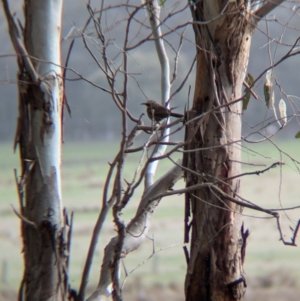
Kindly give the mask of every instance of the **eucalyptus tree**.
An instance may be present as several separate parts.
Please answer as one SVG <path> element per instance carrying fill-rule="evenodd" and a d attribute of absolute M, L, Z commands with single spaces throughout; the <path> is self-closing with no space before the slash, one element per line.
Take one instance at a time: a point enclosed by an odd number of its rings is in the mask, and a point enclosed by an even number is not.
<path fill-rule="evenodd" d="M 21 221 L 21 232 L 23 240 L 24 266 L 24 273 L 19 292 L 19 300 L 65 300 L 67 295 L 67 277 L 68 253 L 66 216 L 63 210 L 61 191 L 61 151 L 62 129 L 62 117 L 64 97 L 64 88 L 60 46 L 61 36 L 61 17 L 63 1 L 24 1 L 24 13 L 25 25 L 20 28 L 9 10 L 8 1 L 2 0 L 8 24 L 11 40 L 17 55 L 18 71 L 19 107 L 17 126 L 14 147 L 19 150 L 21 168 L 20 175 L 15 172 L 20 205 L 20 211 L 15 210 Z"/>
<path fill-rule="evenodd" d="M 286 244 L 294 245 L 300 222 L 290 243 L 285 241 L 281 231 L 279 213 L 245 201 L 239 194 L 241 171 L 241 121 L 242 109 L 246 109 L 256 81 L 250 75 L 246 76 L 251 37 L 259 21 L 283 1 L 225 1 L 209 0 L 189 1 L 182 6 L 176 4 L 166 16 L 162 17 L 160 12 L 168 2 L 149 0 L 142 2 L 120 2 L 107 5 L 102 1 L 99 9 L 92 9 L 90 1 L 87 8 L 90 15 L 84 27 L 77 30 L 87 51 L 94 61 L 106 82 L 99 85 L 72 71 L 104 93 L 109 94 L 116 107 L 121 121 L 121 135 L 120 148 L 110 165 L 103 190 L 102 207 L 93 232 L 78 292 L 70 289 L 68 282 L 68 258 L 70 247 L 70 230 L 67 216 L 62 205 L 60 171 L 64 85 L 60 54 L 60 38 L 62 1 L 25 1 L 25 27 L 20 30 L 9 10 L 7 0 L 2 0 L 18 62 L 19 114 L 15 143 L 19 148 L 21 163 L 21 175 L 16 177 L 20 203 L 20 211 L 14 210 L 21 220 L 24 251 L 24 275 L 19 292 L 20 300 L 65 300 L 68 296 L 79 301 L 85 300 L 88 281 L 98 239 L 108 212 L 112 211 L 117 233 L 105 248 L 97 286 L 87 300 L 122 299 L 121 270 L 121 259 L 141 246 L 147 237 L 153 214 L 163 197 L 176 194 L 185 195 L 185 243 L 190 243 L 190 250 L 185 247 L 187 266 L 185 285 L 186 300 L 242 300 L 246 289 L 246 281 L 243 269 L 248 231 L 243 228 L 240 217 L 244 207 L 265 212 L 276 219 L 281 239 Z M 160 81 L 159 102 L 170 110 L 170 102 L 186 83 L 196 62 L 194 97 L 190 109 L 184 99 L 185 109 L 184 116 L 175 121 L 167 119 L 159 123 L 152 121 L 150 126 L 145 126 L 142 117 L 134 117 L 130 111 L 129 83 L 135 82 L 134 89 L 148 98 L 136 75 L 129 66 L 130 60 L 141 46 L 150 42 L 154 44 L 159 64 Z M 196 56 L 180 82 L 176 82 L 180 52 L 186 28 L 193 26 Z M 121 214 L 137 189 L 144 181 L 144 190 L 135 214 L 127 225 L 122 221 Z M 142 152 L 131 178 L 122 179 L 128 153 Z M 159 160 L 167 157 L 175 165 L 155 182 L 155 175 Z M 185 140 L 178 143 L 171 141 L 172 133 L 181 129 L 185 129 Z M 133 141 L 143 131 L 149 136 L 140 147 L 133 147 Z M 265 85 L 266 102 L 271 103 L 272 95 L 270 91 L 271 81 L 269 77 Z M 174 69 L 172 75 L 166 42 L 174 52 Z M 192 19 L 184 24 L 179 15 L 188 8 Z M 186 182 L 186 188 L 170 190 L 182 176 Z M 177 49 L 166 37 L 175 32 L 179 38 Z M 114 36 L 116 26 L 123 27 L 121 43 Z M 287 123 L 286 109 L 281 101 L 280 118 Z M 180 149 L 184 157 L 175 162 L 171 155 Z M 122 17 L 118 21 L 106 17 L 117 11 Z M 293 46 L 283 59 L 300 52 Z M 180 20 L 172 29 L 167 21 L 171 18 Z M 96 33 L 86 33 L 91 23 Z M 242 93 L 243 84 L 246 90 Z"/>
<path fill-rule="evenodd" d="M 245 206 L 257 210 L 264 210 L 258 206 L 247 202 L 239 195 L 241 174 L 242 111 L 245 104 L 245 96 L 242 92 L 244 83 L 250 89 L 254 84 L 254 80 L 247 81 L 246 74 L 252 35 L 259 21 L 280 4 L 285 1 L 245 1 L 241 0 L 233 1 L 202 0 L 190 2 L 197 53 L 197 61 L 195 81 L 195 90 L 192 108 L 189 115 L 190 122 L 186 134 L 186 152 L 184 161 L 186 181 L 186 186 L 191 190 L 186 193 L 185 242 L 190 242 L 191 248 L 188 262 L 185 286 L 186 300 L 242 300 L 247 287 L 243 265 L 245 258 L 246 242 L 249 232 L 244 230 L 241 219 L 241 214 Z M 273 211 L 267 213 L 279 220 L 278 213 Z M 246 89 L 249 96 L 251 91 Z M 285 242 L 281 234 L 281 239 Z"/>

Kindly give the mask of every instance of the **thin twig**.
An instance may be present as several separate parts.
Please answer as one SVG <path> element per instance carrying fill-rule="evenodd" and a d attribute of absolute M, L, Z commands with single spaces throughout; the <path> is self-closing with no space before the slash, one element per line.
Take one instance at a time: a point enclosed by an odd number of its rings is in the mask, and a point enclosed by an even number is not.
<path fill-rule="evenodd" d="M 299 219 L 295 229 L 293 232 L 293 235 L 291 239 L 291 242 L 287 242 L 284 238 L 284 235 L 282 229 L 280 219 L 280 217 L 279 212 L 276 217 L 278 230 L 279 230 L 280 238 L 284 245 L 293 246 L 297 246 L 296 243 L 296 241 L 298 233 L 300 226 L 300 219 Z"/>
<path fill-rule="evenodd" d="M 39 77 L 28 55 L 26 48 L 23 43 L 17 26 L 15 22 L 14 18 L 11 13 L 9 7 L 7 0 L 2 0 L 5 14 L 8 22 L 9 33 L 15 50 L 21 60 L 22 60 L 25 67 L 27 71 L 30 75 L 33 82 L 37 84 Z"/>
<path fill-rule="evenodd" d="M 28 225 L 32 226 L 34 228 L 37 230 L 38 228 L 36 224 L 36 223 L 33 222 L 28 219 L 23 215 L 18 212 L 11 203 L 11 206 L 13 210 L 13 211 L 22 221 Z"/>

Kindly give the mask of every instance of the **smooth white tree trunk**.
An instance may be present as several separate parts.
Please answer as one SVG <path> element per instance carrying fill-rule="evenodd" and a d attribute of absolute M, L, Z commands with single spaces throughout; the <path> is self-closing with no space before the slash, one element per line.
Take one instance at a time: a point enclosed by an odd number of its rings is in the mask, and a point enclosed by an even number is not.
<path fill-rule="evenodd" d="M 22 36 L 9 10 L 7 1 L 2 0 L 7 18 L 12 42 L 16 51 L 19 70 L 18 78 L 19 90 L 19 112 L 17 130 L 15 140 L 15 147 L 19 146 L 21 170 L 21 176 L 17 180 L 20 203 L 20 209 L 21 229 L 23 241 L 24 265 L 24 274 L 19 293 L 20 299 L 28 301 L 57 301 L 66 299 L 68 250 L 67 237 L 68 230 L 62 206 L 61 185 L 61 146 L 63 93 L 63 84 L 60 52 L 62 0 L 27 0 L 24 4 L 25 24 Z"/>

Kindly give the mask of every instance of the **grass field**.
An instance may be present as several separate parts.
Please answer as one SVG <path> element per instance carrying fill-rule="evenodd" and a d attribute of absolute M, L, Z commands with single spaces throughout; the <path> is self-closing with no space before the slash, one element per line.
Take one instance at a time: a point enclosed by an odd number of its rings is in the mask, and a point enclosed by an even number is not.
<path fill-rule="evenodd" d="M 185 261 L 182 249 L 183 229 L 183 196 L 164 198 L 156 211 L 148 241 L 138 250 L 125 259 L 125 266 L 128 273 L 140 263 L 146 262 L 128 276 L 125 295 L 130 293 L 139 297 L 144 295 L 151 299 L 149 293 L 156 290 L 158 296 L 152 300 L 164 300 L 169 297 L 175 300 L 182 300 L 183 293 L 182 289 L 185 275 Z M 108 161 L 112 160 L 119 144 L 111 142 L 101 143 L 68 143 L 63 146 L 62 180 L 63 184 L 63 199 L 66 209 L 75 213 L 74 232 L 71 255 L 70 278 L 72 286 L 77 289 L 92 231 L 100 207 L 102 190 L 108 168 Z M 248 285 L 246 300 L 269 300 L 267 294 L 273 300 L 283 300 L 281 296 L 287 290 L 292 295 L 284 300 L 293 300 L 294 294 L 299 297 L 300 273 L 300 248 L 285 246 L 279 240 L 279 236 L 274 219 L 270 219 L 264 214 L 245 209 L 242 216 L 246 227 L 251 231 L 247 248 L 245 268 Z M 292 207 L 300 205 L 300 193 L 299 172 L 295 163 L 270 143 L 261 145 L 244 145 L 243 150 L 243 161 L 248 162 L 243 167 L 243 172 L 249 172 L 264 168 L 277 161 L 282 161 L 286 164 L 281 168 L 276 168 L 259 175 L 246 176 L 242 178 L 241 194 L 245 198 L 268 208 Z M 11 145 L 3 144 L 0 149 L 0 239 L 1 250 L 0 255 L 0 300 L 15 300 L 18 287 L 23 270 L 18 218 L 12 213 L 11 204 L 18 208 L 17 197 L 12 169 L 18 167 L 18 155 L 13 155 Z M 103 248 L 111 237 L 115 235 L 113 223 L 110 216 L 105 225 L 97 250 L 90 278 L 89 286 L 93 288 L 98 280 Z M 289 226 L 293 227 L 300 216 L 300 209 L 282 212 L 283 225 L 287 240 L 292 235 Z M 282 150 L 296 159 L 300 161 L 300 141 L 278 141 L 277 144 Z M 139 188 L 123 214 L 124 219 L 127 223 L 135 212 L 142 190 Z M 130 179 L 138 159 L 137 155 L 129 155 L 124 177 Z M 159 169 L 158 175 L 165 171 L 172 164 L 165 159 Z M 185 186 L 182 180 L 175 188 Z M 254 166 L 249 163 L 266 166 Z M 146 259 L 155 252 L 151 259 Z M 257 293 L 263 298 L 258 298 Z"/>

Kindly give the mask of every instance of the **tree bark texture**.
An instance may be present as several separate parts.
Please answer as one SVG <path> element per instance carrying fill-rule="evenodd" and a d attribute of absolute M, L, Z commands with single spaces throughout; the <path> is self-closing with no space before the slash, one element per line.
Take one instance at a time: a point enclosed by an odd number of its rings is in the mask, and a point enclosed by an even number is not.
<path fill-rule="evenodd" d="M 62 0 L 27 0 L 24 7 L 25 17 L 25 25 L 23 33 L 24 44 L 26 51 L 26 58 L 18 53 L 19 75 L 19 113 L 16 137 L 16 144 L 19 144 L 21 167 L 21 178 L 18 182 L 19 193 L 21 205 L 21 231 L 23 239 L 23 249 L 25 266 L 23 279 L 20 289 L 20 300 L 33 301 L 49 300 L 54 301 L 65 300 L 67 287 L 67 264 L 68 260 L 67 243 L 68 230 L 67 223 L 62 211 L 60 170 L 61 164 L 61 127 L 63 92 L 60 51 Z M 29 56 L 31 64 L 24 63 Z M 15 47 L 17 53 L 19 48 Z"/>
<path fill-rule="evenodd" d="M 190 210 L 192 217 L 191 224 L 190 253 L 185 284 L 186 300 L 208 301 L 241 300 L 245 292 L 246 282 L 244 276 L 243 267 L 246 239 L 249 232 L 244 232 L 241 223 L 241 213 L 243 208 L 229 199 L 235 198 L 239 191 L 239 178 L 229 179 L 240 174 L 240 160 L 241 118 L 242 102 L 232 102 L 241 97 L 242 86 L 248 62 L 251 34 L 253 29 L 249 23 L 249 8 L 245 6 L 244 1 L 233 2 L 212 0 L 197 1 L 191 8 L 194 20 L 194 28 L 197 52 L 197 64 L 195 90 L 192 110 L 188 114 L 190 119 L 199 117 L 194 121 L 188 124 L 186 133 L 187 149 L 196 151 L 187 153 L 184 159 L 185 167 L 193 172 L 186 171 L 186 187 L 203 183 L 211 183 L 212 185 L 195 191 L 186 195 L 186 221 L 188 221 Z M 189 235 L 185 235 L 185 241 L 189 241 Z M 186 234 L 190 228 L 186 223 Z"/>

